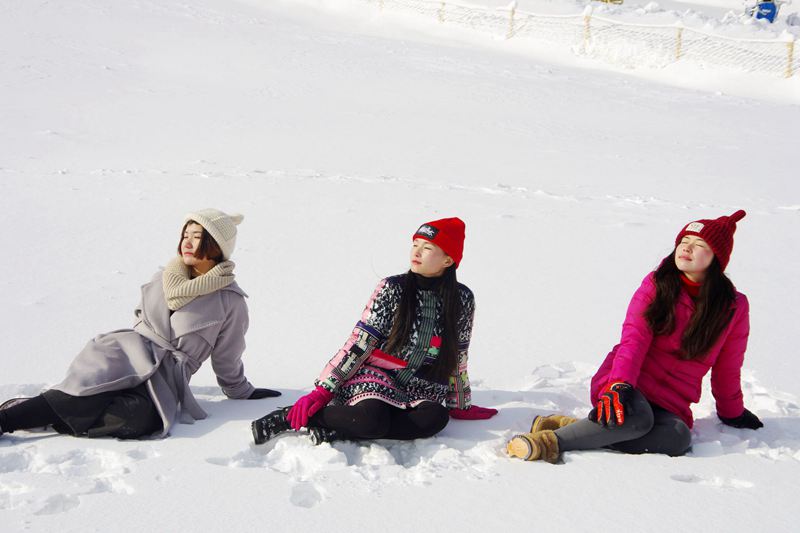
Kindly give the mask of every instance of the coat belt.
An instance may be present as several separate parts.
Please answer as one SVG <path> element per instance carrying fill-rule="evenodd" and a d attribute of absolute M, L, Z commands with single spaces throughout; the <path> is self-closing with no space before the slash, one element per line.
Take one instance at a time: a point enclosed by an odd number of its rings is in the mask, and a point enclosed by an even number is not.
<path fill-rule="evenodd" d="M 191 420 L 187 420 L 183 413 L 188 413 L 192 419 L 197 420 L 204 419 L 209 415 L 202 409 L 193 395 L 189 386 L 189 381 L 192 374 L 192 364 L 194 360 L 188 357 L 184 352 L 174 349 L 172 355 L 176 363 L 173 367 L 173 375 L 175 383 L 178 388 L 177 392 L 181 407 L 181 421 L 185 423 L 191 423 Z"/>
<path fill-rule="evenodd" d="M 177 391 L 177 397 L 180 404 L 181 414 L 180 419 L 182 423 L 190 423 L 194 420 L 207 419 L 207 413 L 202 409 L 193 395 L 189 386 L 189 381 L 193 372 L 199 368 L 199 364 L 185 353 L 175 347 L 167 340 L 159 335 L 142 320 L 133 327 L 135 331 L 155 344 L 171 353 L 175 364 L 172 368 L 172 375 Z"/>

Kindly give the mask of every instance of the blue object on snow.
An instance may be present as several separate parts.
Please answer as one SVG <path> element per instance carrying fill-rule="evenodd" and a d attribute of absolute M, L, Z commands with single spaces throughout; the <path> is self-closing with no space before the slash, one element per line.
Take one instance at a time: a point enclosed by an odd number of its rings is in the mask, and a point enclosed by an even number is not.
<path fill-rule="evenodd" d="M 770 0 L 771 1 L 761 1 L 756 5 L 755 12 L 755 19 L 765 19 L 769 21 L 767 22 L 773 23 L 777 13 L 777 7 L 774 1 Z"/>

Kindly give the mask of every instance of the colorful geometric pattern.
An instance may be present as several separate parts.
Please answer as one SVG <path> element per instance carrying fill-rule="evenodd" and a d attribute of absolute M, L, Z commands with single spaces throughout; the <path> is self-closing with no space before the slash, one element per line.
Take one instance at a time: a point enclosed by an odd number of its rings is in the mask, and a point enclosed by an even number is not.
<path fill-rule="evenodd" d="M 344 345 L 328 363 L 315 384 L 324 387 L 335 394 L 334 403 L 352 405 L 368 398 L 379 399 L 400 408 L 412 407 L 423 401 L 445 402 L 448 408 L 468 408 L 471 403 L 471 393 L 467 371 L 468 353 L 475 307 L 474 295 L 465 285 L 457 284 L 463 312 L 457 321 L 459 366 L 446 383 L 438 383 L 425 377 L 439 355 L 443 330 L 441 298 L 435 290 L 417 289 L 417 311 L 408 343 L 397 353 L 389 354 L 407 363 L 405 368 L 395 369 L 380 368 L 369 363 L 368 358 L 375 348 L 383 350 L 402 296 L 404 274 L 381 280 L 370 298 L 361 317 Z"/>

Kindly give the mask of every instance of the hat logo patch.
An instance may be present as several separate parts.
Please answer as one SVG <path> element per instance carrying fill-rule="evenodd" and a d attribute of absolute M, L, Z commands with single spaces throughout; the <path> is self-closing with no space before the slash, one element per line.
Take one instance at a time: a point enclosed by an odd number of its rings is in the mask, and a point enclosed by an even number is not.
<path fill-rule="evenodd" d="M 693 232 L 697 232 L 697 233 L 701 232 L 704 227 L 704 224 L 700 222 L 693 222 L 689 224 L 688 224 L 685 231 Z"/>
<path fill-rule="evenodd" d="M 438 229 L 434 227 L 427 224 L 423 224 L 417 231 L 416 234 L 432 239 L 435 238 L 439 231 Z"/>

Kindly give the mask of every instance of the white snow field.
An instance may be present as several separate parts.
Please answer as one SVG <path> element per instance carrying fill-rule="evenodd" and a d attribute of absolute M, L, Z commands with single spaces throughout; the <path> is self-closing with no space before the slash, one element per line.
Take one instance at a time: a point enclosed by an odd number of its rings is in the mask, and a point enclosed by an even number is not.
<path fill-rule="evenodd" d="M 363 15 L 335 2 L 156 0 L 47 2 L 4 0 L 0 7 L 0 243 L 6 263 L 0 283 L 0 399 L 34 394 L 60 380 L 75 353 L 95 334 L 129 326 L 142 284 L 173 255 L 185 211 L 210 206 L 245 214 L 234 256 L 240 285 L 248 292 L 251 320 L 245 364 L 253 384 L 283 390 L 283 398 L 257 401 L 225 400 L 208 365 L 194 376 L 191 386 L 210 418 L 179 427 L 165 440 L 86 440 L 24 430 L 0 437 L 0 531 L 16 531 L 572 531 L 797 531 L 800 442 L 798 330 L 800 201 L 798 173 L 799 77 L 789 80 L 676 66 L 660 70 L 622 70 L 574 57 L 392 17 Z M 502 451 L 507 438 L 527 427 L 533 415 L 559 412 L 583 417 L 588 411 L 588 380 L 618 337 L 628 300 L 646 273 L 668 253 L 678 229 L 691 220 L 730 214 L 740 207 L 749 213 L 740 223 L 728 274 L 750 300 L 752 329 L 743 378 L 745 402 L 766 424 L 757 432 L 721 426 L 708 389 L 695 409 L 694 450 L 685 457 L 631 456 L 605 451 L 567 453 L 561 465 L 512 461 Z M 456 215 L 467 222 L 467 242 L 459 278 L 476 293 L 478 308 L 469 361 L 475 403 L 501 410 L 489 421 L 454 421 L 436 438 L 406 443 L 383 441 L 312 446 L 305 435 L 289 435 L 254 447 L 248 422 L 308 392 L 318 372 L 346 338 L 379 278 L 405 271 L 411 234 L 421 222 Z"/>

